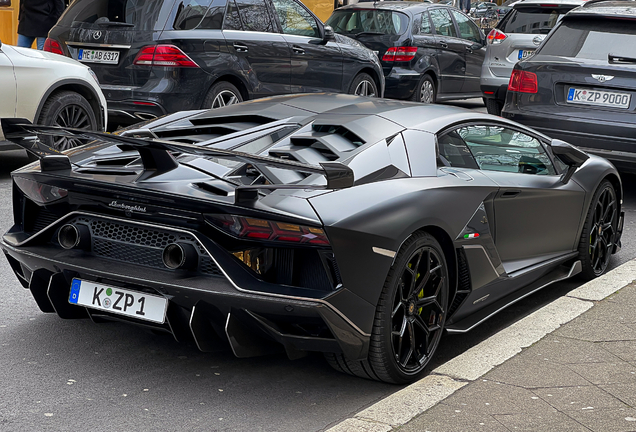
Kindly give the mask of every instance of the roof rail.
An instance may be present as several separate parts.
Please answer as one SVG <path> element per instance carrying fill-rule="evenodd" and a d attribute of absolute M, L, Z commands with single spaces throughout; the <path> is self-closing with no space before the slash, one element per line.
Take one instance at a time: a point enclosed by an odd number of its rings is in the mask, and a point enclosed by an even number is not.
<path fill-rule="evenodd" d="M 589 6 L 589 5 L 598 3 L 611 1 L 612 2 L 623 1 L 628 2 L 632 2 L 635 0 L 587 0 L 582 6 L 580 6 L 584 8 Z"/>

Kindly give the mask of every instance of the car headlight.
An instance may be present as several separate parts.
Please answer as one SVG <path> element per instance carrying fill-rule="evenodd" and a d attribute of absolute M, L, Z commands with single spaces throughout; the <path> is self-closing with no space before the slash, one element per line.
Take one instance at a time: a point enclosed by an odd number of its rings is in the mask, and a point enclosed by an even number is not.
<path fill-rule="evenodd" d="M 99 85 L 99 81 L 97 76 L 92 69 L 88 68 L 89 72 L 98 85 Z"/>

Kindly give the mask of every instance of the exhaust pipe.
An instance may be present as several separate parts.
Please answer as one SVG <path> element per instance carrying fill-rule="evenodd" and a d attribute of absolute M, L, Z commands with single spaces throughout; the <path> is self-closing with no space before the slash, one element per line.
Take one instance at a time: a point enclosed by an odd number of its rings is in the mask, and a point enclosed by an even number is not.
<path fill-rule="evenodd" d="M 162 258 L 164 265 L 168 268 L 173 270 L 178 269 L 188 269 L 188 270 L 196 268 L 198 264 L 198 254 L 194 246 L 188 243 L 172 243 L 165 247 L 163 251 Z"/>
<path fill-rule="evenodd" d="M 58 232 L 57 238 L 59 243 L 63 248 L 68 250 L 77 247 L 84 249 L 90 249 L 90 232 L 87 226 L 83 225 L 64 224 Z"/>

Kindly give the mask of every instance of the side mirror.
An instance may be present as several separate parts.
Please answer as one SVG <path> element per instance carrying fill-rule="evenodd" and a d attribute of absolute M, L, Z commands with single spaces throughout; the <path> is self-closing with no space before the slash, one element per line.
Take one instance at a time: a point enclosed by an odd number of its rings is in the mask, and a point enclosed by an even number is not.
<path fill-rule="evenodd" d="M 326 44 L 327 42 L 335 40 L 335 35 L 334 31 L 332 27 L 328 25 L 325 25 L 323 29 L 323 43 Z"/>
<path fill-rule="evenodd" d="M 550 144 L 552 151 L 555 156 L 569 167 L 567 172 L 563 176 L 561 180 L 563 184 L 567 183 L 576 170 L 578 168 L 584 164 L 587 159 L 589 159 L 589 155 L 566 142 L 557 139 L 553 139 Z"/>

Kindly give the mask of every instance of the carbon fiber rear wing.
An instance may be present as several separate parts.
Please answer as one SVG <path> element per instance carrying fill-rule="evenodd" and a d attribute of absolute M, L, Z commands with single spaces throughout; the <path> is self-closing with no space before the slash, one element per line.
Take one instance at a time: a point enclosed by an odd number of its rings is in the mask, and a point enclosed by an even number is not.
<path fill-rule="evenodd" d="M 179 143 L 151 138 L 138 138 L 57 126 L 34 125 L 25 119 L 0 119 L 5 138 L 20 146 L 40 159 L 43 170 L 59 169 L 64 165 L 70 170 L 70 161 L 67 156 L 45 144 L 34 136 L 44 135 L 51 136 L 62 136 L 113 143 L 118 146 L 133 148 L 139 152 L 145 171 L 151 171 L 154 176 L 176 169 L 180 165 L 170 152 L 182 153 L 226 159 L 250 164 L 256 168 L 260 165 L 312 174 L 323 175 L 327 181 L 325 189 L 342 189 L 354 185 L 354 174 L 351 168 L 339 162 L 321 162 L 319 166 L 271 157 L 223 149 L 202 147 L 195 144 Z M 238 187 L 236 201 L 251 201 L 255 199 L 252 195 L 263 189 L 296 188 L 313 188 L 306 185 L 277 185 L 251 185 Z"/>

